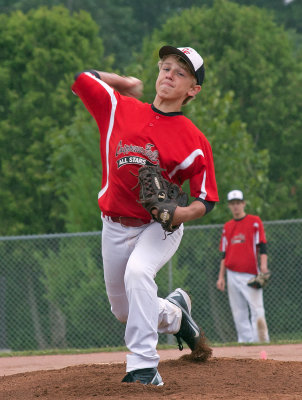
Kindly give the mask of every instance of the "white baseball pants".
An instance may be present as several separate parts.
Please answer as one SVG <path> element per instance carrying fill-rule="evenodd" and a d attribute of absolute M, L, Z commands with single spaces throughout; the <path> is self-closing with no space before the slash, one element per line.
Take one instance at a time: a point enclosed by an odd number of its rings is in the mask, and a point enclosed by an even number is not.
<path fill-rule="evenodd" d="M 137 369 L 158 367 L 159 357 L 156 349 L 158 341 L 158 333 L 176 333 L 180 330 L 181 316 L 181 310 L 167 300 L 157 297 L 157 286 L 154 280 L 157 273 L 175 253 L 179 246 L 183 233 L 183 225 L 164 240 L 164 232 L 160 224 L 155 222 L 138 227 L 126 227 L 111 221 L 110 217 L 102 217 L 103 222 L 102 239 L 102 250 L 104 274 L 106 289 L 112 312 L 119 321 L 126 323 L 125 336 L 125 343 L 131 354 L 127 354 L 127 372 Z"/>
<path fill-rule="evenodd" d="M 227 273 L 227 281 L 229 301 L 237 333 L 239 343 L 248 342 L 269 342 L 269 338 L 267 326 L 265 318 L 265 313 L 263 301 L 263 289 L 255 289 L 247 286 L 247 282 L 255 275 L 237 272 L 226 269 Z"/>

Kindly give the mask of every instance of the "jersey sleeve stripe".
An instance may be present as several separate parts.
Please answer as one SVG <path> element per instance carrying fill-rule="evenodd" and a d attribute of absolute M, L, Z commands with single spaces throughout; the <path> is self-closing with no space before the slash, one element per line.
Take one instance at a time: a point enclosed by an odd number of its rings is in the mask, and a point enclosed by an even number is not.
<path fill-rule="evenodd" d="M 88 76 L 94 80 L 99 84 L 107 91 L 111 98 L 111 99 L 116 97 L 114 95 L 114 90 L 108 84 L 103 81 L 99 79 L 93 74 L 89 72 L 84 72 L 84 74 Z"/>
<path fill-rule="evenodd" d="M 257 244 L 259 244 L 259 237 L 260 239 L 259 232 L 259 225 L 258 223 L 254 223 L 253 225 L 256 229 L 256 230 L 253 236 L 253 250 L 256 264 L 257 268 L 258 272 L 259 270 L 257 256 Z"/>
<path fill-rule="evenodd" d="M 222 241 L 222 252 L 226 252 L 227 244 L 227 240 L 225 236 L 223 236 Z"/>
<path fill-rule="evenodd" d="M 256 232 L 253 236 L 253 251 L 254 255 L 257 268 L 258 271 L 257 253 L 257 249 L 256 245 L 257 239 L 257 234 Z"/>
<path fill-rule="evenodd" d="M 205 182 L 206 184 L 206 172 L 205 170 L 202 183 L 201 188 L 201 195 L 200 193 L 199 198 L 203 199 L 204 201 L 207 195 L 206 186 Z"/>
<path fill-rule="evenodd" d="M 109 85 L 102 81 L 96 78 L 93 74 L 89 73 L 85 73 L 88 75 L 93 79 L 94 79 L 102 86 L 103 86 L 110 96 L 112 106 L 111 111 L 108 129 L 106 136 L 106 184 L 98 194 L 98 199 L 107 191 L 109 184 L 109 144 L 113 128 L 116 108 L 117 104 L 117 100 L 114 94 L 114 91 Z"/>
<path fill-rule="evenodd" d="M 260 238 L 259 225 L 256 221 L 254 224 L 254 228 L 256 228 L 255 235 L 254 237 L 255 245 L 258 245 L 260 241 Z"/>
<path fill-rule="evenodd" d="M 192 165 L 194 161 L 197 156 L 202 155 L 204 158 L 204 154 L 201 149 L 197 149 L 193 151 L 187 158 L 174 168 L 174 169 L 169 175 L 170 180 L 176 173 L 179 170 L 183 170 L 187 168 L 191 165 Z"/>

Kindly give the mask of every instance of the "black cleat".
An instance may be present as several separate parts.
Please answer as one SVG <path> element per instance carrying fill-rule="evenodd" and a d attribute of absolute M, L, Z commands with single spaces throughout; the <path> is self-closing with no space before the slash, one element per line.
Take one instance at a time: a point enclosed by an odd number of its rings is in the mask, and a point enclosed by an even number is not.
<path fill-rule="evenodd" d="M 174 334 L 177 338 L 179 350 L 183 350 L 182 340 L 186 342 L 189 347 L 192 351 L 196 349 L 201 337 L 201 332 L 198 326 L 195 322 L 191 316 L 191 301 L 189 295 L 185 291 L 179 288 L 173 292 L 166 297 L 166 299 L 180 308 L 182 312 L 182 317 L 180 329 L 178 333 Z"/>
<path fill-rule="evenodd" d="M 136 382 L 141 383 L 146 385 L 149 384 L 160 386 L 164 385 L 164 384 L 160 375 L 157 369 L 158 368 L 146 368 L 142 369 L 139 369 L 128 372 L 124 378 L 123 378 L 122 382 L 130 383 L 134 383 Z"/>

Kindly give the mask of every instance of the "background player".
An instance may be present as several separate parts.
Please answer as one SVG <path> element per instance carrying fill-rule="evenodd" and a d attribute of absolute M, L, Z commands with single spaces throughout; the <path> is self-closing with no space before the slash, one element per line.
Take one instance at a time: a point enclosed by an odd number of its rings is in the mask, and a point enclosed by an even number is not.
<path fill-rule="evenodd" d="M 158 333 L 174 333 L 179 340 L 183 339 L 194 351 L 201 337 L 200 330 L 191 317 L 191 301 L 186 292 L 178 288 L 165 299 L 157 298 L 157 286 L 154 280 L 157 273 L 176 251 L 183 235 L 183 226 L 165 238 L 164 232 L 160 224 L 153 221 L 148 212 L 138 203 L 139 187 L 133 190 L 137 183 L 138 169 L 143 165 L 159 165 L 163 170 L 163 177 L 181 186 L 185 180 L 189 180 L 191 195 L 194 199 L 188 207 L 177 207 L 173 219 L 174 226 L 203 216 L 213 208 L 218 198 L 211 147 L 205 136 L 181 112 L 182 106 L 198 94 L 204 79 L 203 58 L 193 48 L 179 48 L 165 46 L 160 49 L 159 73 L 156 82 L 156 95 L 152 105 L 137 100 L 142 90 L 142 83 L 137 79 L 94 70 L 77 74 L 72 90 L 77 94 L 96 121 L 100 132 L 100 143 L 103 172 L 102 177 L 102 188 L 99 194 L 99 206 L 102 212 L 102 250 L 105 284 L 112 311 L 119 321 L 126 323 L 125 341 L 130 353 L 127 357 L 127 374 L 122 381 L 159 385 L 163 384 L 157 369 L 159 358 L 157 351 Z"/>
<path fill-rule="evenodd" d="M 233 219 L 224 224 L 221 240 L 220 249 L 223 253 L 223 257 L 221 261 L 219 274 L 216 286 L 219 290 L 224 291 L 225 287 L 225 269 L 227 272 L 227 281 L 229 301 L 238 337 L 238 342 L 269 342 L 268 330 L 265 318 L 265 313 L 263 301 L 263 288 L 258 289 L 252 288 L 247 285 L 248 281 L 259 273 L 258 264 L 258 251 L 260 254 L 260 271 L 264 273 L 268 273 L 266 247 L 266 240 L 264 228 L 261 219 L 257 216 L 245 214 L 245 203 L 242 191 L 238 190 L 232 190 L 227 196 L 229 208 L 233 216 Z"/>

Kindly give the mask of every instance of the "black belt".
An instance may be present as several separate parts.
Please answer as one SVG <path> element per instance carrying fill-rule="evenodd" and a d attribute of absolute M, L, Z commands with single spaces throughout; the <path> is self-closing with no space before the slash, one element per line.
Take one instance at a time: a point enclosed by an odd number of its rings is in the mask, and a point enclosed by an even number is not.
<path fill-rule="evenodd" d="M 138 218 L 130 217 L 125 217 L 121 216 L 119 217 L 110 217 L 113 222 L 115 222 L 119 223 L 124 226 L 131 227 L 139 227 L 148 223 L 149 223 Z"/>

